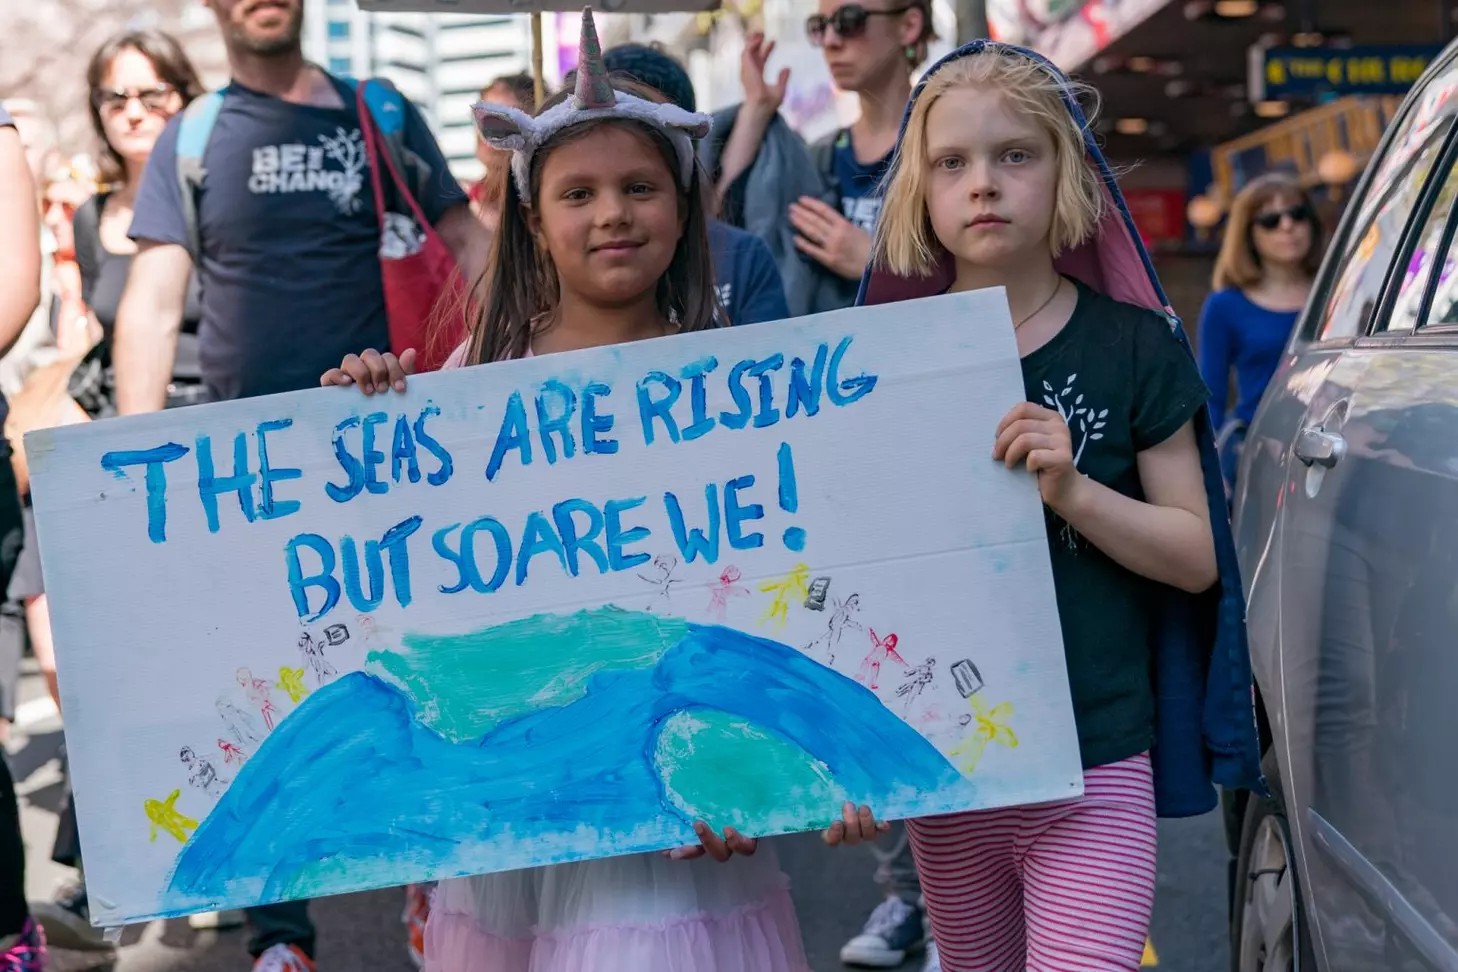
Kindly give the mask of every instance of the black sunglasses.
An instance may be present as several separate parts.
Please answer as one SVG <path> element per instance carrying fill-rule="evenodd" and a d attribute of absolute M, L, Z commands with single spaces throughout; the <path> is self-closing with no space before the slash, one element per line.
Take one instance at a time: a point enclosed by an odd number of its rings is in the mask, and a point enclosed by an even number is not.
<path fill-rule="evenodd" d="M 1275 231 L 1281 224 L 1284 218 L 1288 218 L 1296 225 L 1310 222 L 1314 216 L 1311 210 L 1306 204 L 1299 204 L 1284 210 L 1262 213 L 1253 220 L 1254 224 L 1265 231 Z"/>
<path fill-rule="evenodd" d="M 805 25 L 807 37 L 814 46 L 821 46 L 827 28 L 833 28 L 838 36 L 844 39 L 851 39 L 865 32 L 870 16 L 895 16 L 913 9 L 913 5 L 901 6 L 884 10 L 871 10 L 859 4 L 852 3 L 841 6 L 828 15 L 816 13 L 807 17 Z"/>
<path fill-rule="evenodd" d="M 140 89 L 117 89 L 98 88 L 93 93 L 93 103 L 100 112 L 108 114 L 123 111 L 132 98 L 137 98 L 146 110 L 152 112 L 162 112 L 170 107 L 169 98 L 176 90 L 172 85 L 162 82 L 150 88 Z"/>

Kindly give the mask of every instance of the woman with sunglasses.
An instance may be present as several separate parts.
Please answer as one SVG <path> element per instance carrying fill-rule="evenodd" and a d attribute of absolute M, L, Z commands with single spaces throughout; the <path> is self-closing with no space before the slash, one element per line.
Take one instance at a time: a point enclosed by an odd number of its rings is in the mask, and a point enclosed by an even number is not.
<path fill-rule="evenodd" d="M 1213 426 L 1219 430 L 1218 444 L 1226 487 L 1232 497 L 1245 432 L 1276 369 L 1298 315 L 1306 303 L 1322 254 L 1322 233 L 1315 208 L 1298 182 L 1285 174 L 1270 174 L 1252 181 L 1234 199 L 1213 277 L 1213 291 L 1202 311 L 1197 336 L 1201 372 L 1212 393 L 1210 404 Z M 1229 402 L 1232 385 L 1236 394 L 1233 408 Z"/>
<path fill-rule="evenodd" d="M 926 58 L 929 43 L 935 39 L 928 0 L 820 0 L 819 10 L 807 17 L 806 32 L 811 43 L 821 48 L 836 87 L 858 95 L 861 115 L 853 124 L 811 145 L 810 153 L 827 191 L 821 199 L 806 193 L 791 201 L 785 216 L 794 232 L 794 247 L 826 271 L 847 282 L 858 282 L 869 255 L 871 235 L 880 209 L 880 185 L 898 137 L 902 115 L 911 94 L 913 73 Z M 745 96 L 719 160 L 720 197 L 729 194 L 738 180 L 755 167 L 761 144 L 786 95 L 789 70 L 782 70 L 775 82 L 766 81 L 763 70 L 775 46 L 759 33 L 748 36 L 740 66 Z M 856 292 L 853 284 L 846 288 L 848 305 Z"/>
<path fill-rule="evenodd" d="M 87 69 L 90 117 L 101 146 L 98 160 L 100 191 L 76 208 L 72 226 L 83 300 L 89 312 L 92 346 L 70 377 L 69 393 L 91 419 L 115 414 L 110 348 L 112 330 L 136 245 L 128 238 L 133 202 L 152 148 L 169 120 L 204 90 L 195 70 L 176 39 L 156 30 L 130 30 L 111 37 L 93 54 Z M 26 542 L 9 593 L 24 606 L 33 649 L 58 705 L 49 612 L 35 543 L 33 517 L 26 506 Z M 36 904 L 33 909 L 53 945 L 64 948 L 106 950 L 110 947 L 90 924 L 84 881 L 60 891 L 55 900 Z M 200 390 L 196 343 L 198 314 L 195 287 L 191 290 L 174 370 L 174 405 L 197 400 L 195 390 Z M 79 847 L 68 793 L 53 855 L 55 861 L 80 868 Z"/>

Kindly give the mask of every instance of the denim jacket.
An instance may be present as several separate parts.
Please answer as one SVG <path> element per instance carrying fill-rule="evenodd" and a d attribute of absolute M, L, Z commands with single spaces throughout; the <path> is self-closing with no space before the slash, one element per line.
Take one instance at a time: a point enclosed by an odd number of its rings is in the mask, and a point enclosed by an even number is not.
<path fill-rule="evenodd" d="M 1196 596 L 1166 587 L 1155 653 L 1156 728 L 1152 754 L 1157 810 L 1161 817 L 1183 817 L 1207 812 L 1217 804 L 1216 786 L 1265 792 L 1256 724 L 1252 674 L 1245 627 L 1245 603 L 1215 439 L 1208 410 L 1202 409 L 1194 421 L 1216 549 L 1219 581 L 1211 590 Z M 1037 61 L 1064 85 L 1064 102 L 1073 120 L 1084 132 L 1088 164 L 1098 172 L 1105 194 L 1104 215 L 1092 239 L 1058 258 L 1058 269 L 1112 298 L 1163 313 L 1182 345 L 1193 354 L 1181 323 L 1172 311 L 1113 174 L 1063 73 L 1035 52 L 977 40 L 944 57 L 923 76 L 908 105 L 902 131 L 929 78 L 950 63 L 992 47 Z M 882 269 L 868 268 L 862 280 L 857 304 L 876 304 L 943 293 L 952 281 L 951 258 L 944 252 L 938 272 L 926 278 L 900 278 Z"/>

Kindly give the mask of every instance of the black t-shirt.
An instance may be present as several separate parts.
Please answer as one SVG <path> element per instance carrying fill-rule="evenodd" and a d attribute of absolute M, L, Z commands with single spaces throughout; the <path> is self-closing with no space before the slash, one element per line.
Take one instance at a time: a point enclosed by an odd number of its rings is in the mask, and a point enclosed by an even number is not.
<path fill-rule="evenodd" d="M 115 322 L 134 254 L 116 253 L 105 248 L 100 238 L 101 217 L 109 194 L 102 191 L 79 206 L 72 221 L 77 262 L 81 277 L 83 300 L 102 326 L 103 338 L 95 352 L 106 366 L 110 364 L 110 351 Z M 197 337 L 200 315 L 200 302 L 196 276 L 189 285 L 173 371 L 173 378 L 196 382 L 200 377 L 198 358 Z"/>
<path fill-rule="evenodd" d="M 1069 423 L 1076 466 L 1084 475 L 1127 496 L 1144 499 L 1136 460 L 1138 453 L 1164 442 L 1197 414 L 1210 395 L 1190 354 L 1180 344 L 1164 316 L 1110 299 L 1080 285 L 1076 311 L 1060 333 L 1021 361 L 1028 400 L 1058 410 Z M 1154 696 L 1151 676 L 1158 584 L 1120 566 L 1045 507 L 1053 571 L 1083 765 L 1089 767 L 1108 764 L 1149 750 L 1154 739 Z"/>
<path fill-rule="evenodd" d="M 389 345 L 379 261 L 380 227 L 353 91 L 336 81 L 345 107 L 329 108 L 289 103 L 234 83 L 229 86 L 202 159 L 206 175 L 197 200 L 202 300 L 199 336 L 201 369 L 212 398 L 230 399 L 308 388 L 347 354 Z M 134 239 L 187 245 L 177 168 L 178 115 L 158 139 L 140 187 L 130 234 Z M 417 109 L 406 102 L 404 145 L 429 166 L 432 179 L 418 200 L 427 218 L 434 224 L 446 210 L 467 200 Z"/>

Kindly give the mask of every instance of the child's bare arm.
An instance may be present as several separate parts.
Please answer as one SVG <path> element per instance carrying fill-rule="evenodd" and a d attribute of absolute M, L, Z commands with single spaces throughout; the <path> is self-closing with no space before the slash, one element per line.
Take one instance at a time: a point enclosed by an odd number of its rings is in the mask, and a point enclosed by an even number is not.
<path fill-rule="evenodd" d="M 1147 501 L 1135 500 L 1081 475 L 1051 507 L 1085 537 L 1116 562 L 1135 573 L 1194 594 L 1207 590 L 1219 579 L 1207 497 L 1192 423 L 1187 423 L 1168 439 L 1137 454 L 1137 465 Z"/>

